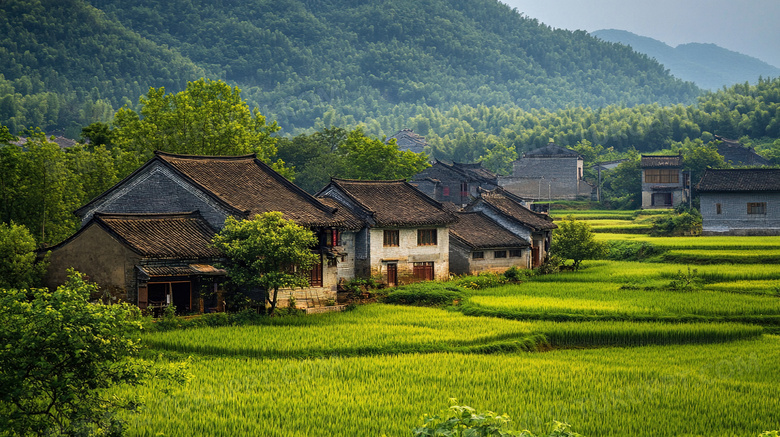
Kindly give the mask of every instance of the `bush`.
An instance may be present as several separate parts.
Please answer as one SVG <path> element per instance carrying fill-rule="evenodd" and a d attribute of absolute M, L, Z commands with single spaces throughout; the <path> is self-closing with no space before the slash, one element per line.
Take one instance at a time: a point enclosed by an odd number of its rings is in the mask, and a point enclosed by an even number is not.
<path fill-rule="evenodd" d="M 464 298 L 464 293 L 461 289 L 441 283 L 433 282 L 425 282 L 405 286 L 397 288 L 388 294 L 384 299 L 385 303 L 404 305 L 433 306 L 439 306 L 450 305 L 454 302 Z"/>
<path fill-rule="evenodd" d="M 476 275 L 462 277 L 456 280 L 456 285 L 466 288 L 476 290 L 499 286 L 507 283 L 508 282 L 505 276 L 500 274 L 488 272 L 483 272 Z"/>
<path fill-rule="evenodd" d="M 520 269 L 514 266 L 506 270 L 503 275 L 506 280 L 510 282 L 518 282 L 522 281 L 526 279 L 534 273 L 530 270 L 524 270 Z"/>
<path fill-rule="evenodd" d="M 534 437 L 533 433 L 527 430 L 519 431 L 511 431 L 506 429 L 511 421 L 508 415 L 498 415 L 491 411 L 479 412 L 468 406 L 453 405 L 443 416 L 436 415 L 432 416 L 425 415 L 423 426 L 413 429 L 413 435 L 417 437 L 440 436 L 464 436 L 477 437 L 500 436 Z M 554 421 L 547 437 L 582 437 L 581 435 L 570 430 L 570 426 L 565 423 Z"/>
<path fill-rule="evenodd" d="M 618 261 L 640 261 L 662 253 L 663 251 L 650 243 L 642 241 L 624 241 L 618 240 L 607 243 L 606 259 Z"/>
<path fill-rule="evenodd" d="M 700 214 L 697 210 L 693 209 L 682 211 L 678 209 L 674 213 L 656 218 L 653 223 L 651 231 L 651 235 L 656 236 L 692 236 L 701 234 L 702 226 L 702 219 Z"/>

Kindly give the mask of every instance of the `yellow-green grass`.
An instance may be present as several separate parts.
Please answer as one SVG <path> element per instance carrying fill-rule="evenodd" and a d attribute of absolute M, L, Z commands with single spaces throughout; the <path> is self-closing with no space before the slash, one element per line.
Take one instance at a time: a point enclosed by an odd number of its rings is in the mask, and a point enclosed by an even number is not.
<path fill-rule="evenodd" d="M 238 356 L 250 358 L 301 358 L 437 352 L 488 353 L 537 350 L 550 346 L 579 346 L 584 347 L 608 345 L 633 346 L 649 344 L 669 344 L 731 341 L 762 335 L 762 328 L 748 325 L 703 323 L 694 325 L 676 324 L 610 322 L 594 323 L 561 323 L 550 321 L 515 321 L 489 317 L 474 317 L 439 309 L 376 304 L 361 307 L 347 314 L 331 313 L 305 318 L 309 323 L 301 324 L 294 318 L 284 318 L 272 325 L 208 328 L 148 333 L 143 339 L 146 344 L 156 349 L 175 353 L 217 356 Z"/>
<path fill-rule="evenodd" d="M 721 250 L 745 250 L 780 251 L 780 236 L 768 236 L 764 237 L 754 236 L 708 236 L 686 237 L 654 237 L 646 235 L 630 235 L 615 233 L 601 233 L 595 236 L 598 241 L 632 241 L 647 242 L 659 247 L 679 250 L 683 249 L 698 250 L 714 249 Z"/>
<path fill-rule="evenodd" d="M 654 346 L 635 348 L 616 348 L 493 355 L 467 355 L 456 353 L 389 355 L 308 359 L 250 359 L 242 357 L 193 356 L 191 367 L 193 380 L 166 393 L 158 380 L 136 390 L 146 401 L 140 413 L 129 418 L 128 436 L 302 436 L 409 436 L 411 428 L 422 423 L 422 413 L 434 413 L 446 408 L 450 397 L 478 409 L 510 414 L 517 429 L 527 428 L 538 433 L 545 424 L 555 419 L 565 421 L 585 436 L 755 436 L 765 430 L 777 428 L 780 421 L 777 376 L 780 372 L 780 338 L 766 335 L 758 339 L 713 345 Z M 254 342 L 265 342 L 265 337 L 256 337 Z"/>

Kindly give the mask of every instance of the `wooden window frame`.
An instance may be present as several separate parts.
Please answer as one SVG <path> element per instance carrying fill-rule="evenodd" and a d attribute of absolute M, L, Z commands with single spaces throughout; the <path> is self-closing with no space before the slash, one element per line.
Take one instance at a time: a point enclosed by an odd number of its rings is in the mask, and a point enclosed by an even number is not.
<path fill-rule="evenodd" d="M 507 258 L 507 250 L 495 250 L 494 253 L 494 258 L 497 259 L 502 259 Z"/>
<path fill-rule="evenodd" d="M 437 246 L 437 229 L 433 229 L 418 229 L 417 236 L 418 234 L 417 241 L 419 246 Z"/>
<path fill-rule="evenodd" d="M 766 210 L 767 202 L 747 202 L 747 215 L 766 215 Z"/>
<path fill-rule="evenodd" d="M 522 257 L 522 249 L 510 249 L 508 254 L 510 258 L 513 258 Z"/>
<path fill-rule="evenodd" d="M 400 243 L 400 234 L 399 230 L 383 230 L 383 247 L 399 247 Z"/>
<path fill-rule="evenodd" d="M 645 183 L 656 183 L 675 184 L 679 183 L 679 170 L 675 169 L 645 169 Z"/>
<path fill-rule="evenodd" d="M 484 253 L 484 251 L 476 251 L 472 253 L 472 259 L 483 259 L 485 258 Z"/>
<path fill-rule="evenodd" d="M 722 215 L 722 208 L 721 203 L 717 203 L 715 204 L 716 214 L 720 215 L 721 213 Z"/>

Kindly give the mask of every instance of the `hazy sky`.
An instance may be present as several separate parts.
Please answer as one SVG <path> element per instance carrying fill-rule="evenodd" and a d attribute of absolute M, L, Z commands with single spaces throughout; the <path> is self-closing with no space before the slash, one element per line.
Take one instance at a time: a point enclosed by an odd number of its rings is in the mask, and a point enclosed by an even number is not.
<path fill-rule="evenodd" d="M 756 57 L 780 68 L 780 0 L 500 0 L 526 15 L 553 27 L 574 30 L 581 29 L 590 32 L 602 29 L 621 29 L 660 40 L 672 46 L 690 42 L 713 43 L 725 48 Z"/>

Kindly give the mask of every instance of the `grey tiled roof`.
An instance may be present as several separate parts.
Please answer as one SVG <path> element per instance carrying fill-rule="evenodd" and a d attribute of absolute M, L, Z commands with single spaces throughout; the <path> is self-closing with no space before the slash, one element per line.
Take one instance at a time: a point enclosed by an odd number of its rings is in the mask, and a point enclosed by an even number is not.
<path fill-rule="evenodd" d="M 757 169 L 707 169 L 697 187 L 698 192 L 734 192 L 757 191 L 780 191 L 780 169 L 759 168 Z"/>
<path fill-rule="evenodd" d="M 459 212 L 455 214 L 460 219 L 449 227 L 450 235 L 473 249 L 500 248 L 520 248 L 530 246 L 530 243 L 514 234 L 480 212 Z"/>
<path fill-rule="evenodd" d="M 682 155 L 641 155 L 641 168 L 682 168 Z"/>

